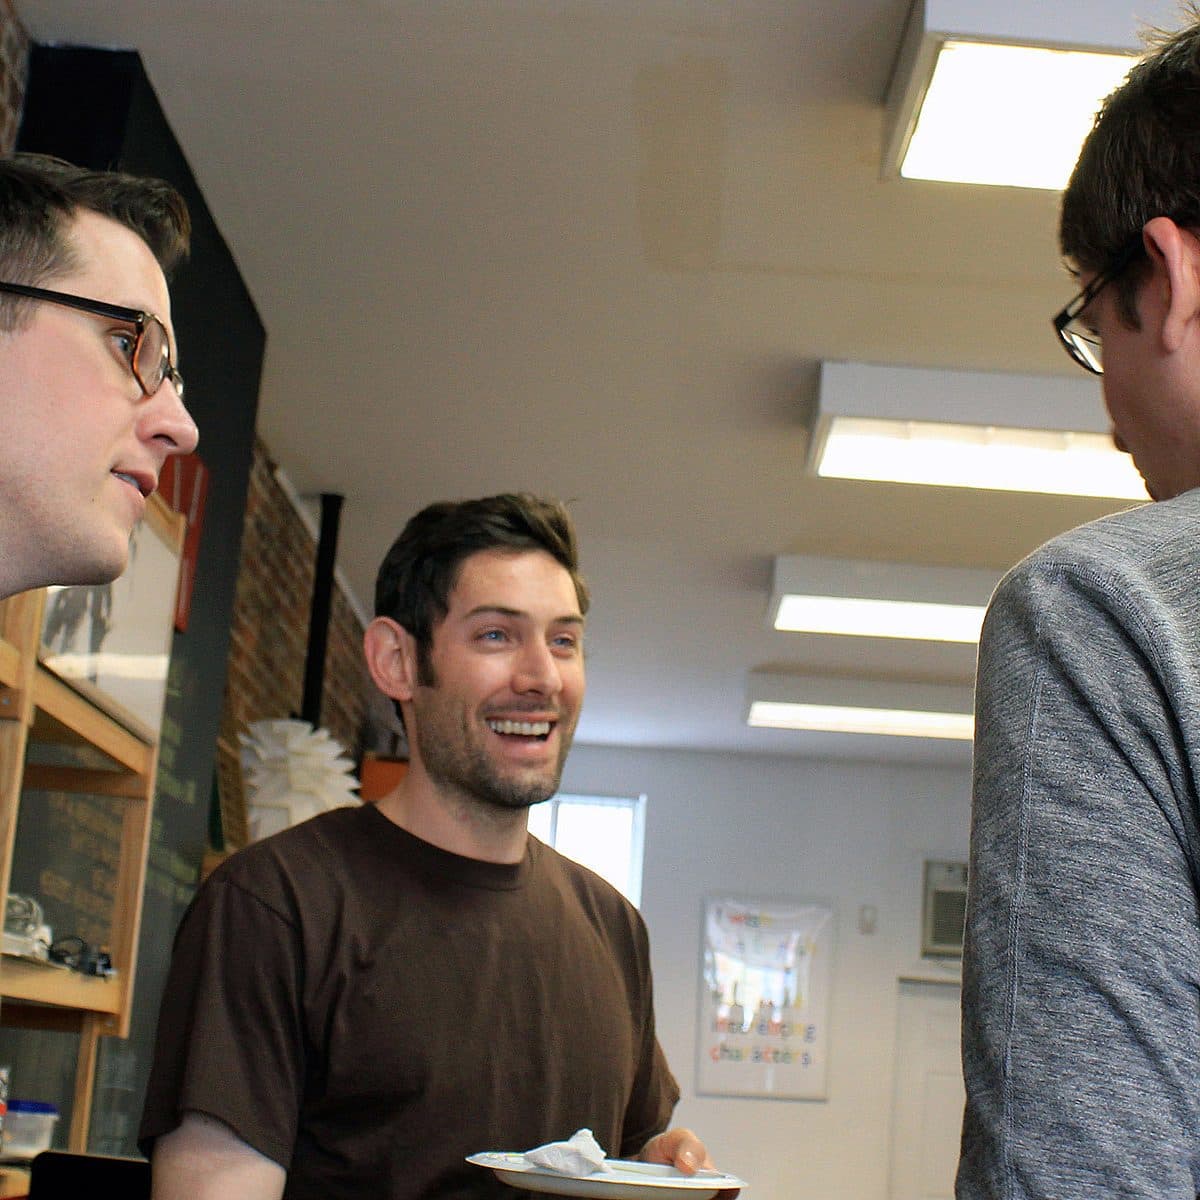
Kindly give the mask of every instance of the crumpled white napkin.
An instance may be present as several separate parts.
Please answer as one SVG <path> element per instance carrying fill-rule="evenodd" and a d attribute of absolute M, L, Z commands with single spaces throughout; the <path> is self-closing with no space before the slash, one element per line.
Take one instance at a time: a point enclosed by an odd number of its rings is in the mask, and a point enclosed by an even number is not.
<path fill-rule="evenodd" d="M 597 1173 L 612 1173 L 605 1161 L 605 1154 L 589 1128 L 579 1129 L 568 1141 L 550 1143 L 526 1152 L 525 1159 L 535 1165 L 567 1175 L 585 1176 Z"/>

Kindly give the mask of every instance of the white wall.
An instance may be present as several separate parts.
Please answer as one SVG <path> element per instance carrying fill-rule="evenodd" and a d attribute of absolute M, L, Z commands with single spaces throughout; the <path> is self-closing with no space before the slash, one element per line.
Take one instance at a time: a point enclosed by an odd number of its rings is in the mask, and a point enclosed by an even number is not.
<path fill-rule="evenodd" d="M 814 762 L 775 758 L 576 746 L 563 778 L 563 791 L 648 796 L 643 904 L 652 942 L 659 1036 L 683 1091 L 676 1119 L 704 1136 L 717 1164 L 752 1183 L 746 1200 L 886 1200 L 898 978 L 919 968 L 922 862 L 927 858 L 965 860 L 969 820 L 969 769 Z M 799 1101 L 698 1097 L 694 1090 L 702 899 L 719 893 L 826 900 L 833 904 L 836 920 L 828 1101 Z M 858 930 L 858 909 L 866 903 L 878 908 L 878 932 L 866 936 Z"/>

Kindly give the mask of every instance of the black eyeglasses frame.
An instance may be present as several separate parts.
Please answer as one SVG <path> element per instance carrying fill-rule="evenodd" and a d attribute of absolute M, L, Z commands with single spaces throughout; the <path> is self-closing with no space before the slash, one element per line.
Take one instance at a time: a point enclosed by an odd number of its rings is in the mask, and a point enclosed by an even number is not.
<path fill-rule="evenodd" d="M 170 339 L 164 323 L 156 314 L 68 293 L 18 283 L 0 282 L 0 292 L 52 303 L 124 322 L 133 326 L 137 334 L 129 362 L 131 372 L 146 397 L 153 397 L 164 379 L 170 381 L 181 401 L 184 393 L 184 380 L 172 361 Z M 162 328 L 164 355 L 159 367 L 162 373 L 154 386 L 143 377 L 137 366 L 139 351 L 147 329 L 153 323 Z"/>
<path fill-rule="evenodd" d="M 1100 273 L 1052 318 L 1057 337 L 1073 361 L 1092 374 L 1103 375 L 1103 370 L 1099 340 L 1071 330 L 1070 325 L 1078 319 L 1101 291 L 1120 276 L 1144 250 L 1143 236 L 1140 232 L 1126 243 L 1106 269 Z"/>

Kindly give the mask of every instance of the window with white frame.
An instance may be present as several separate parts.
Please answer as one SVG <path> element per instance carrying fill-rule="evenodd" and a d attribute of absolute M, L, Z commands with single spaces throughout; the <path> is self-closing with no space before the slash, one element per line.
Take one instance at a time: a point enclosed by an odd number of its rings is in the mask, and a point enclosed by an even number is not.
<path fill-rule="evenodd" d="M 560 793 L 529 809 L 529 831 L 542 841 L 597 873 L 620 891 L 637 907 L 640 903 L 643 857 L 645 797 L 614 797 Z"/>

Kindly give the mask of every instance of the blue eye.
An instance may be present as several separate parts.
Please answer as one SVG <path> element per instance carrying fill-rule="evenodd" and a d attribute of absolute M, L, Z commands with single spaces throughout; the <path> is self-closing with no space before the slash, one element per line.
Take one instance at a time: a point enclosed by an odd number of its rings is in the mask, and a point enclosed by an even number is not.
<path fill-rule="evenodd" d="M 113 341 L 126 361 L 132 364 L 137 344 L 136 334 L 127 330 L 114 330 L 111 335 Z"/>

